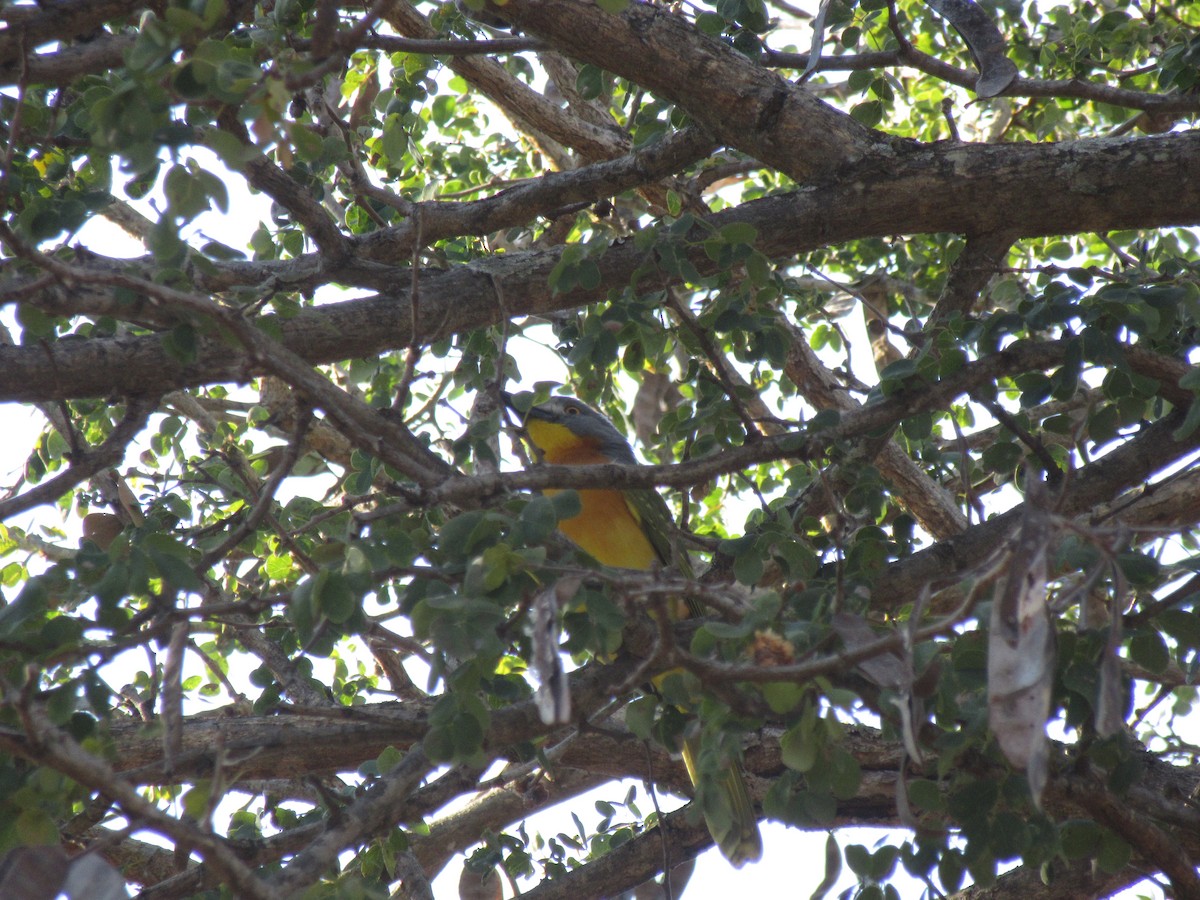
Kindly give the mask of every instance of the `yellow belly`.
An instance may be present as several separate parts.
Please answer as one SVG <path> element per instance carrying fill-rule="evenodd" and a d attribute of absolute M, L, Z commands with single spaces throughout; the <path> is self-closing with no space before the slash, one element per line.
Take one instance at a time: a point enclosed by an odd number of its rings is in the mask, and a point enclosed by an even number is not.
<path fill-rule="evenodd" d="M 581 508 L 580 515 L 558 523 L 559 529 L 583 550 L 604 565 L 643 570 L 651 568 L 658 556 L 620 491 L 580 490 Z M 547 490 L 549 496 L 557 491 Z"/>

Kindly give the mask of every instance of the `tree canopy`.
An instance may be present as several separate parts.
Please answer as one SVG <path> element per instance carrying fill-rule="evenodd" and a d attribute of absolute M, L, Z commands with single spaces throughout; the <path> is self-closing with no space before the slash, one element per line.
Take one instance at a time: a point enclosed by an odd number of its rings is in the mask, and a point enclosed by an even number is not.
<path fill-rule="evenodd" d="M 612 897 L 655 878 L 712 845 L 697 807 L 677 746 L 687 733 L 708 773 L 742 764 L 763 819 L 829 835 L 822 890 L 849 871 L 859 897 L 898 896 L 901 872 L 933 897 L 1102 897 L 1152 876 L 1181 898 L 1200 898 L 1194 701 L 1200 630 L 1198 288 L 1200 10 L 1186 2 L 903 0 L 636 2 L 622 1 L 61 0 L 0 8 L 1 402 L 38 410 L 45 427 L 0 503 L 0 887 L 77 877 L 112 896 L 136 884 L 144 897 L 424 897 L 453 856 L 469 855 L 462 896 Z M 692 565 L 634 572 L 597 566 L 556 531 L 587 487 L 663 490 Z M 562 388 L 610 415 L 652 466 L 537 466 L 521 446 L 501 391 L 528 390 L 535 402 Z M 869 849 L 840 833 L 851 824 L 893 828 L 888 841 Z M 660 614 L 682 596 L 706 613 L 681 622 Z M 536 811 L 562 806 L 559 831 L 526 825 Z M 570 716 L 547 715 L 547 690 L 569 695 Z M 607 784 L 613 800 L 582 808 L 578 797 Z M 111 249 L 116 228 L 139 242 L 129 257 Z M 625 796 L 619 778 L 655 786 Z M 248 243 L 226 236 L 251 217 Z"/>

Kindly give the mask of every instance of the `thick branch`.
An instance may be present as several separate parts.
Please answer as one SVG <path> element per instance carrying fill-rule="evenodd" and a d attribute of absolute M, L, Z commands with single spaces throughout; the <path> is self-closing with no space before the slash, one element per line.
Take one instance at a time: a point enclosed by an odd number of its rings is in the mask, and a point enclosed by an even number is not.
<path fill-rule="evenodd" d="M 531 777 L 526 783 L 509 785 L 488 792 L 478 797 L 462 810 L 440 817 L 431 824 L 429 834 L 412 836 L 413 854 L 431 878 L 441 871 L 453 856 L 478 843 L 486 831 L 504 828 L 539 811 L 600 786 L 610 780 L 609 776 L 595 774 L 578 769 L 555 767 L 548 777 Z"/>
<path fill-rule="evenodd" d="M 927 325 L 927 331 L 940 324 L 953 315 L 966 315 L 976 308 L 980 294 L 1002 264 L 1014 240 L 1012 232 L 991 233 L 970 235 L 961 253 L 951 267 L 948 277 Z"/>
<path fill-rule="evenodd" d="M 1083 141 L 1060 145 L 934 146 L 878 166 L 866 162 L 844 181 L 746 204 L 709 218 L 714 227 L 745 221 L 759 229 L 758 248 L 770 256 L 783 256 L 855 238 L 930 231 L 975 234 L 1020 224 L 1022 236 L 1200 223 L 1200 180 L 1192 176 L 1200 160 L 1200 133 L 1143 138 Z M 159 336 L 51 344 L 46 347 L 0 347 L 0 402 L 121 394 L 243 380 L 264 372 L 263 362 L 215 342 L 202 342 L 188 364 L 167 353 Z M 616 244 L 599 260 L 601 287 L 553 295 L 547 279 L 558 259 L 557 251 L 506 254 L 467 266 L 421 275 L 422 324 L 415 343 L 424 343 L 521 315 L 539 315 L 603 300 L 612 285 L 626 283 L 652 259 L 632 241 Z M 384 291 L 380 296 L 308 309 L 278 324 L 283 344 L 313 364 L 378 354 L 414 344 L 406 292 L 395 285 L 409 283 L 394 267 L 352 263 L 319 276 L 319 256 L 282 264 L 244 263 L 224 266 L 205 286 L 215 290 L 277 277 L 285 282 L 302 279 L 312 286 L 333 278 L 343 283 L 373 285 Z M 371 257 L 396 259 L 407 251 L 391 231 L 366 238 Z M 638 280 L 639 289 L 652 290 L 667 285 L 669 278 L 653 271 Z M 698 248 L 692 259 L 702 272 L 712 272 L 717 265 Z"/>
<path fill-rule="evenodd" d="M 1188 858 L 1187 850 L 1174 838 L 1130 809 L 1126 800 L 1113 797 L 1103 785 L 1081 776 L 1071 776 L 1065 785 L 1068 795 L 1101 824 L 1105 825 L 1133 847 L 1143 857 L 1162 870 L 1170 880 L 1176 897 L 1182 900 L 1200 900 L 1200 879 L 1197 875 L 1195 863 Z"/>
<path fill-rule="evenodd" d="M 265 900 L 281 900 L 283 896 L 267 888 L 232 851 L 224 839 L 193 824 L 173 817 L 147 800 L 127 781 L 119 777 L 107 763 L 87 752 L 71 738 L 51 726 L 36 709 L 30 708 L 28 717 L 37 732 L 29 736 L 29 754 L 40 764 L 51 766 L 86 787 L 120 804 L 127 818 L 170 837 L 182 845 L 195 847 L 202 852 L 209 863 L 240 896 Z"/>
<path fill-rule="evenodd" d="M 0 30 L 0 64 L 11 64 L 26 50 L 32 50 L 44 43 L 55 41 L 67 42 L 82 36 L 88 36 L 100 29 L 105 22 L 133 15 L 145 5 L 144 0 L 63 0 L 42 7 L 10 5 L 5 8 L 0 17 L 7 27 Z"/>
<path fill-rule="evenodd" d="M 577 150 L 588 160 L 608 159 L 623 155 L 629 148 L 629 139 L 614 123 L 607 129 L 581 120 L 533 90 L 506 70 L 494 60 L 474 57 L 459 57 L 451 60 L 447 66 L 473 84 L 501 108 L 520 129 L 532 134 L 543 134 L 563 145 Z M 392 4 L 386 14 L 387 22 L 402 34 L 419 39 L 435 39 L 438 35 L 429 23 L 410 3 L 399 0 Z"/>
<path fill-rule="evenodd" d="M 948 537 L 962 532 L 966 526 L 966 520 L 951 493 L 931 479 L 900 447 L 894 440 L 889 440 L 883 447 L 877 459 L 881 472 L 892 482 L 906 506 L 911 510 L 923 528 L 937 538 Z M 790 338 L 784 372 L 809 402 L 819 409 L 833 409 L 845 412 L 859 409 L 860 405 L 820 360 L 800 330 L 785 322 Z"/>
<path fill-rule="evenodd" d="M 125 52 L 135 43 L 135 36 L 130 35 L 101 36 L 87 43 L 65 46 L 44 54 L 31 54 L 23 59 L 11 59 L 0 66 L 0 85 L 15 85 L 23 75 L 27 83 L 65 85 L 81 75 L 108 70 L 123 65 Z"/>
<path fill-rule="evenodd" d="M 463 235 L 485 236 L 504 229 L 528 224 L 540 217 L 579 205 L 591 203 L 664 178 L 702 160 L 716 149 L 716 142 L 697 128 L 688 127 L 632 153 L 563 172 L 552 172 L 478 200 L 461 202 L 443 201 L 422 203 L 420 237 L 426 244 Z M 410 222 L 364 238 L 360 250 L 365 257 L 381 258 L 376 246 L 392 248 L 398 245 L 410 250 L 417 231 L 415 224 Z"/>
<path fill-rule="evenodd" d="M 793 85 L 722 42 L 699 33 L 687 20 L 659 6 L 632 3 L 619 16 L 606 13 L 598 5 L 574 0 L 511 0 L 491 9 L 570 56 L 619 74 L 680 105 L 703 127 L 722 141 L 801 181 L 824 178 L 847 164 L 885 150 L 885 144 L 848 116 L 819 101 L 806 89 Z"/>

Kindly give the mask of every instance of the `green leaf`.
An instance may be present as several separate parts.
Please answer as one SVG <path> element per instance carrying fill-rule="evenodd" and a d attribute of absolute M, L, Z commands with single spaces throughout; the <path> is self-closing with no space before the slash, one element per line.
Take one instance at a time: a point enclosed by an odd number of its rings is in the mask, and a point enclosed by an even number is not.
<path fill-rule="evenodd" d="M 857 104 L 851 108 L 850 115 L 861 124 L 869 128 L 874 128 L 882 120 L 883 112 L 883 104 L 877 100 L 872 100 Z"/>
<path fill-rule="evenodd" d="M 580 262 L 576 268 L 575 277 L 578 286 L 589 291 L 595 290 L 601 285 L 602 276 L 597 263 L 589 258 Z"/>
<path fill-rule="evenodd" d="M 962 884 L 965 872 L 961 857 L 956 851 L 951 850 L 943 853 L 938 862 L 938 878 L 947 893 L 956 893 Z"/>
<path fill-rule="evenodd" d="M 758 232 L 754 226 L 743 222 L 734 222 L 721 227 L 718 232 L 722 240 L 729 244 L 741 244 L 752 245 L 757 238 Z"/>
<path fill-rule="evenodd" d="M 197 781 L 193 787 L 185 792 L 183 796 L 183 807 L 187 814 L 196 820 L 203 820 L 213 798 L 212 791 L 212 782 L 208 779 L 202 779 Z"/>
<path fill-rule="evenodd" d="M 948 798 L 947 808 L 952 816 L 960 821 L 972 820 L 989 815 L 999 796 L 999 789 L 997 783 L 989 778 L 965 783 L 953 791 Z"/>
<path fill-rule="evenodd" d="M 915 806 L 929 811 L 940 812 L 945 809 L 945 802 L 940 787 L 936 781 L 925 779 L 913 779 L 907 783 L 908 797 Z"/>
<path fill-rule="evenodd" d="M 595 99 L 602 94 L 604 87 L 604 75 L 603 70 L 593 64 L 585 64 L 579 70 L 576 81 L 576 88 L 585 99 Z"/>
<path fill-rule="evenodd" d="M 1179 380 L 1178 385 L 1182 388 L 1200 393 L 1200 366 L 1191 366 Z"/>
<path fill-rule="evenodd" d="M 153 561 L 160 577 L 175 589 L 196 590 L 203 586 L 203 582 L 193 569 L 190 560 L 190 550 L 169 535 L 162 532 L 145 536 L 142 546 Z"/>
<path fill-rule="evenodd" d="M 1170 662 L 1170 655 L 1165 642 L 1160 634 L 1152 629 L 1143 629 L 1134 635 L 1129 643 L 1129 654 L 1132 661 L 1154 674 L 1160 674 L 1165 671 Z"/>
<path fill-rule="evenodd" d="M 711 36 L 715 36 L 721 34 L 725 29 L 727 23 L 724 17 L 716 13 L 710 12 L 701 12 L 697 14 L 695 22 L 697 29 L 704 34 Z"/>
<path fill-rule="evenodd" d="M 451 762 L 455 756 L 455 748 L 452 730 L 447 727 L 430 727 L 422 741 L 422 748 L 432 762 Z"/>
<path fill-rule="evenodd" d="M 1042 373 L 1032 373 L 1020 376 L 1014 380 L 1022 392 L 1020 403 L 1023 408 L 1030 408 L 1042 403 L 1050 396 L 1053 386 L 1050 378 Z"/>
<path fill-rule="evenodd" d="M 574 518 L 582 512 L 582 502 L 578 491 L 571 489 L 565 489 L 555 493 L 551 498 L 557 521 L 566 521 Z"/>
<path fill-rule="evenodd" d="M 744 619 L 740 622 L 734 623 L 714 621 L 707 622 L 699 629 L 721 640 L 734 640 L 746 638 L 753 632 L 754 624 Z"/>
<path fill-rule="evenodd" d="M 825 848 L 825 864 L 824 875 L 821 881 L 810 896 L 810 900 L 822 900 L 836 884 L 842 871 L 842 854 L 836 838 L 831 832 L 827 837 Z"/>
<path fill-rule="evenodd" d="M 752 549 L 739 555 L 735 560 L 733 569 L 735 578 L 741 583 L 750 586 L 756 585 L 762 577 L 765 567 L 764 561 L 756 549 Z"/>
<path fill-rule="evenodd" d="M 805 687 L 791 682 L 768 682 L 762 686 L 762 691 L 765 701 L 772 712 L 782 715 L 790 712 L 798 706 L 805 696 Z"/>
<path fill-rule="evenodd" d="M 829 761 L 829 774 L 832 793 L 837 799 L 848 800 L 854 798 L 857 794 L 862 778 L 861 767 L 854 754 L 836 747 L 831 750 Z"/>
<path fill-rule="evenodd" d="M 880 373 L 880 377 L 881 381 L 902 381 L 910 378 L 917 374 L 917 362 L 912 359 L 905 358 L 893 362 L 886 366 Z"/>
<path fill-rule="evenodd" d="M 1161 567 L 1157 559 L 1150 555 L 1134 552 L 1126 552 L 1118 555 L 1117 560 L 1122 572 L 1131 585 L 1135 587 L 1153 587 L 1157 583 Z"/>
<path fill-rule="evenodd" d="M 1089 820 L 1068 820 L 1060 825 L 1059 830 L 1060 845 L 1064 855 L 1068 860 L 1088 858 L 1094 853 L 1101 838 L 1101 829 L 1093 822 Z"/>
<path fill-rule="evenodd" d="M 874 881 L 882 883 L 889 879 L 894 871 L 899 854 L 899 848 L 891 845 L 882 846 L 872 855 L 871 868 L 869 874 Z"/>
<path fill-rule="evenodd" d="M 357 608 L 356 598 L 342 574 L 325 569 L 319 572 L 313 583 L 313 600 L 319 613 L 335 624 L 342 624 L 352 616 Z"/>
<path fill-rule="evenodd" d="M 1170 609 L 1158 614 L 1154 621 L 1162 630 L 1183 646 L 1194 649 L 1200 648 L 1200 617 L 1193 611 L 1187 611 L 1180 609 Z"/>
<path fill-rule="evenodd" d="M 376 758 L 377 769 L 380 774 L 386 774 L 394 769 L 404 759 L 404 754 L 395 747 L 390 745 Z"/>
<path fill-rule="evenodd" d="M 185 365 L 195 362 L 197 351 L 197 335 L 194 327 L 186 323 L 182 323 L 164 333 L 162 340 L 162 346 L 167 355 L 176 361 Z"/>
<path fill-rule="evenodd" d="M 905 436 L 912 440 L 923 440 L 931 436 L 933 427 L 933 413 L 922 413 L 903 420 L 901 426 Z"/>
<path fill-rule="evenodd" d="M 847 865 L 861 881 L 869 876 L 871 869 L 871 854 L 864 845 L 853 844 L 845 847 L 843 852 Z"/>
<path fill-rule="evenodd" d="M 651 739 L 656 712 L 658 704 L 656 698 L 651 695 L 643 695 L 630 702 L 625 709 L 625 722 L 630 731 L 640 739 L 645 741 Z"/>
<path fill-rule="evenodd" d="M 264 573 L 269 580 L 279 582 L 287 580 L 294 571 L 294 563 L 290 557 L 271 555 L 264 560 L 263 567 Z"/>
<path fill-rule="evenodd" d="M 809 772 L 814 766 L 821 751 L 821 744 L 816 738 L 812 723 L 803 720 L 784 732 L 780 740 L 781 759 L 788 768 L 801 773 Z"/>
<path fill-rule="evenodd" d="M 292 123 L 288 128 L 288 135 L 292 141 L 298 157 L 307 162 L 315 162 L 320 158 L 323 152 L 323 140 L 320 134 L 308 126 Z"/>
<path fill-rule="evenodd" d="M 535 496 L 524 506 L 517 521 L 523 527 L 523 538 L 526 543 L 537 543 L 545 540 L 557 528 L 558 516 L 555 502 L 552 498 L 544 496 Z"/>
<path fill-rule="evenodd" d="M 981 460 L 985 468 L 991 471 L 1001 473 L 1012 473 L 1024 457 L 1024 452 L 1021 447 L 1012 442 L 1000 441 L 991 444 L 984 450 Z"/>
<path fill-rule="evenodd" d="M 40 809 L 34 808 L 25 808 L 17 815 L 14 824 L 14 829 L 22 844 L 28 846 L 34 845 L 57 846 L 60 842 L 59 829 L 52 816 Z"/>
<path fill-rule="evenodd" d="M 1097 864 L 1103 872 L 1114 873 L 1125 868 L 1129 863 L 1132 856 L 1132 848 L 1128 843 L 1111 831 L 1104 829 L 1101 838 L 1099 849 L 1096 855 Z"/>
<path fill-rule="evenodd" d="M 826 409 L 820 411 L 806 422 L 807 428 L 812 431 L 818 431 L 823 429 L 834 428 L 840 424 L 841 420 L 841 414 L 838 410 L 832 409 Z"/>
<path fill-rule="evenodd" d="M 464 559 L 474 548 L 474 537 L 486 522 L 487 514 L 480 510 L 470 510 L 455 517 L 443 525 L 438 536 L 439 549 L 450 559 Z"/>
<path fill-rule="evenodd" d="M 1172 436 L 1175 441 L 1181 442 L 1189 438 L 1200 424 L 1200 399 L 1192 401 L 1189 405 L 1183 423 L 1173 432 Z"/>

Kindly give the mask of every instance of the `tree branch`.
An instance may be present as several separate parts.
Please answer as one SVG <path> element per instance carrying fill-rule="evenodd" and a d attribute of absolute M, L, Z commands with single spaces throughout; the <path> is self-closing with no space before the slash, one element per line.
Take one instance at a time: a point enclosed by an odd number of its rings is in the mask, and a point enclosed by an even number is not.
<path fill-rule="evenodd" d="M 1179 442 L 1173 435 L 1183 418 L 1177 411 L 1147 427 L 1138 436 L 1123 443 L 1087 466 L 1068 480 L 1057 502 L 1056 513 L 1070 517 L 1090 514 L 1094 508 L 1131 489 L 1139 488 L 1154 474 L 1200 447 L 1200 428 Z M 1022 515 L 1023 505 L 976 525 L 962 534 L 893 563 L 880 575 L 872 595 L 872 608 L 891 609 L 909 602 L 924 588 L 955 578 L 975 569 L 1000 546 Z M 1136 529 L 1139 509 L 1135 501 L 1122 506 L 1121 519 L 1105 518 L 1106 525 L 1121 520 Z M 1157 519 L 1158 513 L 1151 504 L 1145 510 Z"/>
<path fill-rule="evenodd" d="M 578 150 L 588 161 L 614 158 L 625 154 L 629 148 L 629 139 L 614 122 L 610 128 L 602 128 L 578 118 L 539 94 L 517 79 L 496 62 L 487 58 L 459 57 L 447 63 L 451 69 L 474 85 L 500 107 L 519 129 L 533 135 L 545 135 L 562 145 Z M 412 38 L 436 39 L 437 33 L 425 18 L 406 0 L 398 0 L 389 7 L 385 17 L 388 23 L 400 33 Z"/>
<path fill-rule="evenodd" d="M 203 853 L 207 861 L 240 896 L 257 900 L 283 900 L 284 895 L 270 889 L 236 856 L 223 839 L 194 825 L 169 815 L 147 800 L 126 781 L 118 776 L 108 764 L 83 750 L 73 739 L 52 726 L 36 706 L 29 705 L 22 708 L 33 731 L 30 735 L 32 756 L 39 764 L 52 766 L 90 790 L 96 791 L 120 805 L 128 818 L 169 837 L 180 845 L 194 847 Z"/>
<path fill-rule="evenodd" d="M 788 82 L 722 42 L 699 33 L 686 19 L 661 7 L 633 3 L 618 15 L 611 15 L 595 4 L 572 0 L 513 0 L 488 9 L 553 45 L 559 52 L 619 74 L 678 104 L 715 137 L 801 182 L 821 180 L 846 165 L 885 151 L 886 144 L 849 117 L 816 99 L 811 93 Z"/>
<path fill-rule="evenodd" d="M 1200 223 L 1200 181 L 1190 176 L 1200 161 L 1200 132 L 1135 139 L 1082 141 L 1057 145 L 934 146 L 877 166 L 868 162 L 836 183 L 750 203 L 707 219 L 714 228 L 741 221 L 758 229 L 757 249 L 774 258 L 854 238 L 926 231 L 988 232 L 1020 222 L 1022 235 Z M 321 273 L 319 256 L 275 264 L 239 263 L 216 266 L 216 275 L 198 278 L 206 290 L 224 290 L 239 284 L 259 284 L 270 277 L 295 287 L 332 280 L 382 289 L 379 296 L 305 309 L 277 326 L 283 344 L 312 365 L 379 353 L 494 324 L 503 318 L 543 314 L 605 299 L 609 285 L 627 283 L 639 272 L 638 289 L 650 291 L 672 282 L 663 272 L 645 272 L 648 256 L 633 240 L 613 245 L 598 261 L 602 287 L 554 294 L 547 284 L 559 253 L 543 251 L 507 254 L 466 266 L 421 274 L 423 333 L 413 338 L 405 291 L 395 285 L 408 283 L 393 267 L 353 262 Z M 131 393 L 245 379 L 263 372 L 263 361 L 232 351 L 224 344 L 201 340 L 194 359 L 185 364 L 165 351 L 162 337 L 54 343 L 44 348 L 0 347 L 0 402 Z M 372 257 L 399 258 L 406 250 L 386 235 L 367 238 Z M 703 275 L 717 267 L 698 246 L 689 256 Z M 80 267 L 74 282 L 94 280 L 92 270 Z M 498 301 L 497 284 L 506 300 Z"/>
<path fill-rule="evenodd" d="M 411 793 L 435 765 L 426 758 L 421 746 L 411 748 L 399 764 L 340 814 L 327 830 L 285 865 L 281 873 L 274 881 L 281 896 L 296 896 L 302 889 L 316 882 L 321 873 L 332 863 L 343 850 L 378 835 L 387 828 L 395 827 L 410 798 Z"/>
<path fill-rule="evenodd" d="M 132 397 L 127 402 L 125 415 L 99 447 L 86 451 L 78 458 L 73 458 L 66 470 L 14 498 L 0 502 L 0 521 L 43 504 L 54 502 L 77 485 L 103 471 L 120 463 L 128 446 L 145 425 L 158 403 L 158 398 Z"/>
<path fill-rule="evenodd" d="M 1195 870 L 1195 865 L 1178 841 L 1131 811 L 1123 800 L 1119 801 L 1110 795 L 1105 787 L 1081 776 L 1067 776 L 1063 788 L 1073 800 L 1098 822 L 1109 828 L 1138 851 L 1141 856 L 1163 871 L 1170 880 L 1176 897 L 1182 900 L 1200 900 L 1200 879 Z"/>
<path fill-rule="evenodd" d="M 1185 115 L 1200 112 L 1200 96 L 1178 93 L 1156 93 L 1127 89 L 1076 79 L 1037 79 L 1018 77 L 996 96 L 1005 97 L 1064 97 L 1152 112 Z M 815 71 L 857 71 L 899 66 L 907 66 L 944 81 L 974 92 L 977 75 L 936 58 L 908 44 L 898 49 L 857 54 L 822 56 Z M 766 49 L 761 57 L 765 66 L 803 70 L 808 66 L 808 53 L 794 53 Z"/>
<path fill-rule="evenodd" d="M 12 64 L 26 48 L 55 41 L 68 42 L 78 37 L 89 35 L 101 28 L 105 22 L 135 15 L 145 4 L 143 0 L 62 0 L 45 8 L 11 5 L 0 11 L 0 19 L 7 27 L 0 30 L 0 64 Z"/>

